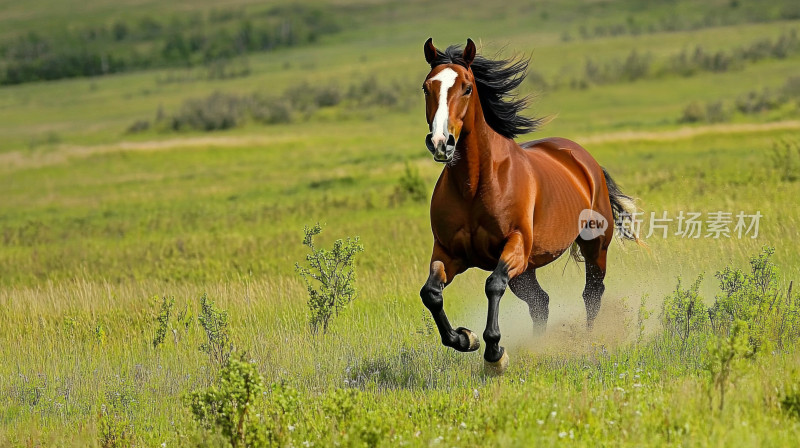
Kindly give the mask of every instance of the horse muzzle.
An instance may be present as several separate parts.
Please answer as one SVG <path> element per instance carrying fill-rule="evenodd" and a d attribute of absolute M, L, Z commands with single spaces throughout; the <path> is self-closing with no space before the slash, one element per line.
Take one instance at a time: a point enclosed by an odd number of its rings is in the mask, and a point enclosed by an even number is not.
<path fill-rule="evenodd" d="M 451 161 L 455 152 L 456 140 L 452 134 L 448 133 L 445 136 L 440 134 L 434 137 L 432 133 L 429 133 L 426 137 L 425 142 L 428 149 L 434 157 L 434 160 L 438 162 L 447 163 Z"/>

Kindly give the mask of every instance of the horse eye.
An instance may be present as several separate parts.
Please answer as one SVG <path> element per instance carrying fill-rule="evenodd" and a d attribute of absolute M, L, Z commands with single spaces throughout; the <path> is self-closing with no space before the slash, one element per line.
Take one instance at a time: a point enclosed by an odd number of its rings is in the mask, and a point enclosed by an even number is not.
<path fill-rule="evenodd" d="M 429 92 L 427 88 L 423 86 L 422 89 L 423 91 L 426 96 L 429 95 Z"/>
<path fill-rule="evenodd" d="M 470 95 L 472 92 L 472 86 L 468 86 L 465 91 L 464 95 Z"/>

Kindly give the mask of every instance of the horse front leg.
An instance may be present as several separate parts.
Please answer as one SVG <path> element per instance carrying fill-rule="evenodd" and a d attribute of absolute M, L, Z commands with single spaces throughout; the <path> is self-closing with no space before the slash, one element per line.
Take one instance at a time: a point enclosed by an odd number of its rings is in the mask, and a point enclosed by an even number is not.
<path fill-rule="evenodd" d="M 501 336 L 498 323 L 499 303 L 508 285 L 509 281 L 525 271 L 527 264 L 524 247 L 524 239 L 518 231 L 510 236 L 505 245 L 497 267 L 487 279 L 485 289 L 488 301 L 487 322 L 483 336 L 487 345 L 484 355 L 486 373 L 492 375 L 500 375 L 508 368 L 509 358 L 503 347 L 499 345 Z"/>
<path fill-rule="evenodd" d="M 441 337 L 443 345 L 461 352 L 469 352 L 477 350 L 480 346 L 480 342 L 477 336 L 471 331 L 462 327 L 453 329 L 444 311 L 443 290 L 448 283 L 447 278 L 448 268 L 454 277 L 458 271 L 455 263 L 440 250 L 435 249 L 433 259 L 430 266 L 430 273 L 427 281 L 420 291 L 422 302 L 431 313 Z M 448 262 L 449 268 L 444 264 Z"/>

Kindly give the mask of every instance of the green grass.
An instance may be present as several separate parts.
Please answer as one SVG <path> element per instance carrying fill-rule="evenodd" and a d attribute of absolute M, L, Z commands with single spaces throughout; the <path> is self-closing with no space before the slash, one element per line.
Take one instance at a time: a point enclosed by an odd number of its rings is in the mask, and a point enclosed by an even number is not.
<path fill-rule="evenodd" d="M 739 24 L 676 32 L 579 39 L 579 25 L 624 23 L 630 15 L 654 24 L 669 14 L 668 5 L 636 13 L 638 3 L 589 2 L 594 19 L 582 20 L 579 1 L 561 10 L 549 3 L 531 10 L 487 8 L 476 2 L 453 13 L 454 20 L 436 20 L 417 2 L 405 7 L 369 6 L 355 20 L 362 25 L 325 39 L 317 45 L 250 57 L 251 76 L 229 80 L 158 84 L 169 71 L 152 71 L 0 88 L 0 367 L 0 445 L 100 446 L 101 423 L 111 418 L 131 428 L 139 446 L 194 445 L 201 439 L 182 398 L 212 382 L 216 373 L 199 347 L 205 337 L 195 318 L 187 327 L 172 320 L 163 346 L 152 348 L 161 296 L 175 296 L 175 311 L 196 316 L 204 292 L 230 314 L 232 337 L 269 383 L 284 381 L 299 391 L 301 405 L 280 418 L 282 443 L 393 445 L 539 446 L 571 440 L 584 445 L 789 445 L 800 436 L 800 421 L 780 409 L 779 401 L 799 380 L 797 347 L 761 354 L 740 369 L 723 411 L 709 411 L 706 342 L 701 336 L 685 347 L 664 335 L 655 315 L 646 322 L 646 341 L 636 345 L 636 309 L 643 294 L 655 313 L 680 276 L 688 281 L 705 272 L 701 293 L 708 303 L 718 291 L 712 274 L 726 266 L 742 267 L 765 245 L 774 245 L 785 288 L 800 275 L 794 240 L 798 235 L 800 182 L 783 181 L 769 156 L 776 140 L 797 140 L 798 104 L 760 115 L 734 115 L 731 122 L 686 132 L 677 120 L 690 101 L 729 101 L 756 88 L 777 88 L 800 69 L 800 57 L 764 60 L 739 70 L 543 92 L 534 102 L 533 113 L 555 117 L 536 137 L 555 134 L 582 142 L 646 212 L 762 212 L 758 239 L 647 239 L 648 249 L 615 242 L 610 252 L 607 288 L 595 333 L 583 330 L 582 267 L 563 259 L 540 271 L 540 281 L 551 297 L 551 322 L 544 339 L 532 340 L 526 306 L 509 292 L 502 301 L 500 326 L 512 366 L 502 379 L 485 378 L 480 354 L 460 354 L 442 347 L 417 294 L 427 275 L 431 240 L 427 203 L 392 204 L 391 198 L 408 162 L 418 169 L 430 191 L 440 171 L 422 145 L 426 130 L 419 84 L 427 72 L 420 46 L 430 34 L 441 47 L 471 37 L 484 43 L 483 52 L 533 52 L 532 68 L 550 79 L 581 76 L 586 58 L 623 58 L 633 49 L 649 52 L 660 61 L 698 43 L 711 50 L 728 50 L 800 27 L 798 20 Z M 409 108 L 317 111 L 307 120 L 267 127 L 251 123 L 232 131 L 209 134 L 150 131 L 130 136 L 124 132 L 135 119 L 153 119 L 159 106 L 172 113 L 186 100 L 215 91 L 279 93 L 300 82 L 347 84 L 370 75 L 399 83 L 403 94 L 413 98 Z M 325 335 L 311 333 L 307 325 L 306 292 L 293 264 L 303 258 L 302 227 L 318 221 L 327 224 L 320 243 L 358 234 L 365 248 L 358 261 L 359 297 Z M 481 332 L 485 321 L 484 272 L 464 273 L 444 294 L 450 322 Z M 11 4 L 0 19 L 21 31 L 35 25 L 72 23 L 80 10 Z M 357 391 L 353 416 L 332 418 L 322 405 L 339 388 Z M 80 23 L 111 20 L 117 14 L 140 14 L 138 8 L 92 1 Z M 174 2 L 146 3 L 141 8 L 151 14 L 183 10 Z M 703 18 L 712 9 L 681 2 L 682 18 Z M 777 18 L 783 5 L 763 9 Z M 561 38 L 565 28 L 575 36 L 568 42 Z"/>

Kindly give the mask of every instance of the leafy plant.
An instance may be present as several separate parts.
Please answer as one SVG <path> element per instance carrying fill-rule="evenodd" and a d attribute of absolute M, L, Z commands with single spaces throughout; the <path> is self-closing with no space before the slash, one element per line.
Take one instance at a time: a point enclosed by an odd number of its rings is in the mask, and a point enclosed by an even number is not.
<path fill-rule="evenodd" d="M 748 327 L 746 323 L 740 320 L 735 320 L 729 335 L 717 337 L 709 343 L 708 352 L 708 360 L 705 367 L 710 375 L 709 399 L 713 407 L 713 391 L 717 392 L 719 396 L 719 410 L 723 410 L 725 394 L 733 373 L 737 370 L 737 366 L 741 361 L 751 358 L 755 353 L 755 349 L 751 346 Z"/>
<path fill-rule="evenodd" d="M 265 446 L 269 438 L 267 428 L 254 411 L 260 403 L 264 387 L 264 380 L 255 365 L 232 358 L 221 371 L 217 386 L 212 386 L 203 391 L 195 391 L 188 396 L 188 403 L 193 417 L 202 427 L 219 431 L 234 448 L 241 446 Z"/>
<path fill-rule="evenodd" d="M 683 289 L 681 285 L 681 277 L 678 278 L 678 283 L 674 292 L 665 298 L 662 310 L 662 322 L 665 328 L 672 333 L 677 335 L 685 342 L 692 331 L 698 331 L 704 329 L 708 322 L 708 316 L 705 305 L 699 295 L 699 287 L 704 275 L 701 274 L 689 288 Z"/>
<path fill-rule="evenodd" d="M 209 358 L 220 367 L 227 365 L 234 348 L 233 342 L 231 341 L 228 329 L 228 315 L 227 311 L 217 309 L 213 301 L 208 298 L 205 292 L 201 297 L 201 308 L 198 319 L 207 336 L 207 341 L 200 345 L 200 350 L 209 355 Z"/>
<path fill-rule="evenodd" d="M 316 332 L 321 325 L 324 334 L 328 329 L 330 319 L 340 313 L 348 304 L 354 300 L 357 294 L 355 286 L 356 276 L 355 263 L 356 255 L 364 250 L 357 237 L 335 240 L 332 250 L 318 249 L 314 243 L 313 238 L 321 233 L 322 228 L 318 222 L 312 227 L 304 227 L 304 235 L 303 244 L 309 248 L 311 252 L 306 257 L 307 266 L 302 266 L 296 262 L 296 270 L 305 282 L 309 296 L 310 323 L 312 331 Z"/>
<path fill-rule="evenodd" d="M 419 173 L 419 170 L 406 162 L 404 175 L 399 179 L 393 195 L 391 199 L 393 203 L 401 203 L 410 198 L 413 202 L 425 202 L 428 197 L 428 191 L 425 183 Z"/>
<path fill-rule="evenodd" d="M 791 182 L 800 180 L 800 145 L 797 141 L 785 140 L 774 142 L 770 159 L 774 170 L 778 175 L 782 181 Z"/>
<path fill-rule="evenodd" d="M 103 448 L 112 448 L 131 447 L 136 445 L 132 426 L 124 415 L 117 414 L 109 410 L 103 406 L 98 416 L 98 439 L 99 445 Z"/>
<path fill-rule="evenodd" d="M 783 396 L 780 402 L 782 410 L 794 417 L 800 419 L 800 384 L 796 383 L 791 386 L 789 391 Z"/>
<path fill-rule="evenodd" d="M 779 270 L 771 259 L 776 249 L 764 246 L 761 253 L 750 258 L 750 273 L 728 267 L 716 274 L 720 282 L 721 293 L 716 296 L 715 303 L 708 314 L 712 317 L 713 328 L 718 332 L 727 332 L 735 321 L 740 320 L 746 323 L 757 346 L 766 343 L 775 343 L 782 346 L 795 340 L 800 336 L 800 304 L 797 298 L 792 296 L 791 289 L 785 292 L 779 285 Z"/>
<path fill-rule="evenodd" d="M 707 111 L 699 101 L 694 101 L 687 105 L 684 109 L 681 117 L 678 122 L 685 123 L 693 123 L 705 121 L 707 117 Z"/>
<path fill-rule="evenodd" d="M 170 316 L 175 302 L 174 297 L 172 297 L 168 300 L 166 296 L 163 296 L 159 312 L 156 318 L 156 321 L 158 325 L 155 335 L 152 341 L 153 348 L 156 348 L 164 342 L 168 329 Z"/>
<path fill-rule="evenodd" d="M 645 294 L 641 298 L 640 305 L 637 314 L 637 345 L 641 344 L 644 339 L 645 324 L 652 314 L 652 311 L 648 310 L 646 302 L 649 295 Z"/>

